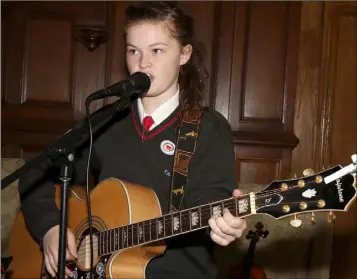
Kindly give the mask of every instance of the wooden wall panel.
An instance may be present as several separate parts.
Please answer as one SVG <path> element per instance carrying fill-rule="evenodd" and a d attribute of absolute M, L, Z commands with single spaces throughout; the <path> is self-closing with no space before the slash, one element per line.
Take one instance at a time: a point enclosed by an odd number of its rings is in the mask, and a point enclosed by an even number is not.
<path fill-rule="evenodd" d="M 247 145 L 241 144 L 237 144 L 235 149 L 236 157 L 237 179 L 238 183 L 256 183 L 269 185 L 273 180 L 280 179 L 288 179 L 294 176 L 294 175 L 290 173 L 290 162 L 291 150 L 288 148 L 283 148 L 279 146 L 272 146 L 248 144 Z"/>
<path fill-rule="evenodd" d="M 287 51 L 287 42 L 286 38 L 287 34 L 288 18 L 288 11 L 289 5 L 285 4 L 278 4 L 253 2 L 248 4 L 246 20 L 244 29 L 245 41 L 237 42 L 246 45 L 242 48 L 246 50 L 244 68 L 242 73 L 244 82 L 240 85 L 242 97 L 241 111 L 234 111 L 234 117 L 239 112 L 241 118 L 236 120 L 266 120 L 281 122 L 284 94 L 285 68 L 286 60 L 285 55 Z M 265 106 L 261 104 L 270 104 Z"/>
<path fill-rule="evenodd" d="M 19 145 L 23 152 L 39 152 L 50 142 L 72 127 L 76 121 L 84 116 L 83 102 L 87 95 L 103 87 L 105 83 L 106 46 L 102 45 L 95 51 L 91 52 L 77 40 L 79 27 L 84 26 L 91 28 L 99 26 L 107 27 L 107 7 L 105 2 L 78 3 L 58 2 L 6 2 L 3 6 L 2 16 L 3 14 L 4 46 L 6 71 L 3 77 L 4 87 L 2 107 L 2 144 L 12 144 Z M 92 107 L 99 107 L 104 102 L 95 102 Z"/>
<path fill-rule="evenodd" d="M 230 122 L 234 131 L 241 131 L 265 133 L 268 129 L 271 134 L 292 133 L 294 109 L 289 109 L 294 102 L 296 85 L 297 47 L 299 36 L 299 27 L 300 7 L 299 3 L 283 2 L 266 3 L 262 2 L 222 2 L 221 21 L 218 55 L 222 55 L 219 58 L 215 106 Z"/>
<path fill-rule="evenodd" d="M 265 158 L 238 158 L 237 161 L 238 165 L 237 169 L 238 177 L 240 183 L 249 183 L 268 184 L 279 176 L 280 168 L 280 160 L 276 159 L 269 160 Z"/>
<path fill-rule="evenodd" d="M 250 160 L 257 160 L 257 164 L 261 166 L 263 157 L 270 161 L 270 150 L 278 150 L 274 158 L 280 162 L 283 167 L 275 168 L 272 175 L 240 172 L 239 179 L 252 182 L 265 181 L 286 177 L 290 174 L 291 150 L 297 145 L 298 140 L 293 133 L 294 104 L 296 89 L 296 79 L 298 55 L 298 47 L 300 23 L 300 3 L 286 2 L 267 3 L 263 2 L 222 2 L 219 11 L 220 17 L 217 45 L 217 53 L 218 57 L 216 86 L 214 93 L 214 107 L 228 119 L 233 130 L 238 166 L 241 159 L 239 154 L 241 150 L 252 152 L 259 149 L 262 153 L 258 155 L 248 154 Z M 269 162 L 265 167 L 271 170 L 271 166 Z"/>
<path fill-rule="evenodd" d="M 72 41 L 72 22 L 63 18 L 48 18 L 34 17 L 27 20 L 25 24 L 26 40 L 24 47 L 25 51 L 23 77 L 24 81 L 21 99 L 21 103 L 29 101 L 49 101 L 66 103 L 71 107 L 72 91 L 72 84 L 73 68 L 74 64 L 72 58 L 73 50 Z"/>
<path fill-rule="evenodd" d="M 126 50 L 123 37 L 125 17 L 124 19 L 124 12 L 126 9 L 132 2 L 126 1 L 118 1 L 116 2 L 110 2 L 108 5 L 109 12 L 108 15 L 108 23 L 110 26 L 110 30 L 109 39 L 107 45 L 108 53 L 107 51 L 106 75 L 107 84 L 109 85 L 124 79 L 128 73 L 125 60 L 125 50 Z M 104 99 L 104 104 L 108 104 L 112 102 L 118 98 L 112 97 Z"/>

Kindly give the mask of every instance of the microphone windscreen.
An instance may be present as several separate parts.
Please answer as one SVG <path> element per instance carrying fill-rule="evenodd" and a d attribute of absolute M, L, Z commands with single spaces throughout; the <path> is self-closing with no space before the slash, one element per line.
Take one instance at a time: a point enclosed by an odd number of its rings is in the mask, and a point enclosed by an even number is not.
<path fill-rule="evenodd" d="M 132 74 L 129 79 L 132 83 L 134 88 L 135 88 L 135 93 L 142 94 L 147 92 L 150 88 L 151 82 L 149 77 L 147 74 L 140 72 L 136 72 Z"/>

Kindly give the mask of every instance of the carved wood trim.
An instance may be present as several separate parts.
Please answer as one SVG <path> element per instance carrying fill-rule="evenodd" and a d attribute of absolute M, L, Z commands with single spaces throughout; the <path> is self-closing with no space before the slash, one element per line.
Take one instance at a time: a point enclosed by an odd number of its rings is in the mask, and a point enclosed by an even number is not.
<path fill-rule="evenodd" d="M 274 146 L 294 148 L 298 145 L 299 139 L 295 135 L 291 134 L 268 134 L 249 132 L 233 132 L 233 140 L 235 144 L 240 144 L 259 145 Z"/>

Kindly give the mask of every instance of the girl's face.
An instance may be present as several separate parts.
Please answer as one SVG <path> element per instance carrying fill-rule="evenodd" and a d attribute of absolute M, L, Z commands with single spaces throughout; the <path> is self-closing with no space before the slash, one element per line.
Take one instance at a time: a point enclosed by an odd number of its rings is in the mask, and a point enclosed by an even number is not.
<path fill-rule="evenodd" d="M 179 72 L 181 65 L 184 65 L 190 58 L 192 51 L 191 44 L 183 47 L 180 44 L 170 33 L 166 22 L 142 22 L 133 25 L 127 28 L 126 43 L 127 43 L 126 58 L 128 69 L 131 74 L 139 71 L 149 75 L 151 82 L 151 86 L 148 92 L 145 96 L 150 97 L 155 97 L 161 95 L 167 95 L 167 99 L 176 93 Z"/>

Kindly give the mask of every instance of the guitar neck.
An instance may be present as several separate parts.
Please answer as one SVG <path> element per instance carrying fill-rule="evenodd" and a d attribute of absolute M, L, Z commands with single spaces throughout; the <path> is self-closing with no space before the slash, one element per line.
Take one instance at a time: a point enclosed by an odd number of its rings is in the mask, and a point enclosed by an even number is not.
<path fill-rule="evenodd" d="M 160 217 L 100 232 L 98 241 L 99 243 L 99 254 L 100 256 L 112 253 L 119 250 L 162 240 L 178 235 L 187 233 L 208 227 L 208 221 L 213 216 L 219 216 L 223 215 L 223 209 L 228 208 L 233 215 L 239 217 L 243 217 L 255 213 L 255 197 L 254 192 L 237 198 L 235 197 L 187 209 L 180 211 L 167 214 Z"/>

